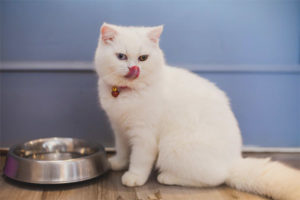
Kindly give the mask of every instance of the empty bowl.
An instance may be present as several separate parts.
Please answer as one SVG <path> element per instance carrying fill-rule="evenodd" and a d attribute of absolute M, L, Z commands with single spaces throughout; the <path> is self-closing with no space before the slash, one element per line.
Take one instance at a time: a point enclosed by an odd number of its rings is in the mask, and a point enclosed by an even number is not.
<path fill-rule="evenodd" d="M 15 180 L 24 182 L 40 184 L 58 184 L 78 182 L 94 178 L 101 175 L 109 170 L 109 166 L 104 149 L 101 145 L 93 142 L 88 142 L 82 139 L 68 138 L 61 138 L 55 137 L 53 138 L 48 138 L 38 139 L 14 146 L 8 151 L 6 162 L 4 169 L 4 174 L 8 177 Z"/>

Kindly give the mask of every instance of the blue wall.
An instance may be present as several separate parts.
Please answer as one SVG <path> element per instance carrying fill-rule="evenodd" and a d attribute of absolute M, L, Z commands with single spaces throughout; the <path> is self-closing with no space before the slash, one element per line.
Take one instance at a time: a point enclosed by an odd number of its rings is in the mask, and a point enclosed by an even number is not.
<path fill-rule="evenodd" d="M 45 0 L 41 1 L 1 0 L 0 5 L 4 9 L 1 13 L 2 23 L 1 31 L 2 39 L 1 43 L 2 60 L 26 61 L 39 60 L 92 60 L 97 41 L 100 26 L 104 21 L 124 25 L 154 25 L 165 24 L 165 30 L 162 36 L 161 45 L 165 52 L 169 63 L 198 64 L 300 64 L 300 0 L 251 0 L 246 1 L 232 0 L 180 0 L 151 1 L 143 0 L 114 0 L 97 1 L 83 0 Z"/>
<path fill-rule="evenodd" d="M 43 137 L 50 137 L 59 136 L 84 138 L 98 141 L 107 146 L 113 146 L 112 134 L 103 111 L 99 107 L 96 88 L 97 76 L 91 72 L 30 72 L 11 71 L 1 73 L 0 84 L 1 88 L 0 121 L 0 146 L 7 146 L 27 140 Z M 230 97 L 233 110 L 239 121 L 245 145 L 252 145 L 278 147 L 282 146 L 291 147 L 300 147 L 300 121 L 300 94 L 299 90 L 300 80 L 300 74 L 245 73 L 227 72 L 225 73 L 198 73 L 201 75 L 217 83 Z"/>
<path fill-rule="evenodd" d="M 300 147 L 300 73 L 238 73 L 199 73 L 214 82 L 227 93 L 231 100 L 231 104 L 234 112 L 239 122 L 243 137 L 244 144 L 248 145 L 269 146 L 274 146 L 278 147 L 283 146 L 287 146 Z"/>
<path fill-rule="evenodd" d="M 169 63 L 193 68 L 196 72 L 214 82 L 227 93 L 231 100 L 232 106 L 240 124 L 245 145 L 300 147 L 300 0 L 294 0 L 187 0 L 143 1 L 133 0 L 103 0 L 99 1 L 81 0 L 26 0 L 1 0 L 0 5 L 0 59 L 2 63 L 10 61 L 23 63 L 37 61 L 44 61 L 48 63 L 63 61 L 92 61 L 97 42 L 100 26 L 104 21 L 122 25 L 155 25 L 164 24 L 165 28 L 161 40 L 161 46 Z M 96 78 L 92 72 L 86 73 L 70 72 L 61 74 L 50 72 L 37 73 L 33 70 L 25 73 L 16 71 L 0 72 L 1 105 L 0 126 L 0 147 L 10 145 L 20 139 L 30 139 L 57 135 L 93 138 L 97 132 L 102 132 L 97 137 L 108 146 L 112 145 L 111 134 L 103 115 L 97 106 L 95 84 Z M 58 102 L 53 99 L 46 104 L 37 104 L 46 100 L 47 93 L 54 95 L 61 95 Z M 46 126 L 34 126 L 34 120 L 47 119 Z M 70 110 L 82 112 L 90 110 L 82 116 L 74 116 Z M 41 105 L 41 110 L 30 109 L 36 105 Z M 60 119 L 58 127 L 56 120 L 50 121 L 52 117 Z M 61 109 L 66 103 L 68 110 Z M 53 113 L 54 109 L 63 113 Z M 94 120 L 85 120 L 89 116 Z M 89 105 L 84 104 L 88 98 Z M 73 103 L 68 104 L 71 98 Z M 83 132 L 90 129 L 89 133 Z M 74 124 L 78 120 L 82 122 Z"/>

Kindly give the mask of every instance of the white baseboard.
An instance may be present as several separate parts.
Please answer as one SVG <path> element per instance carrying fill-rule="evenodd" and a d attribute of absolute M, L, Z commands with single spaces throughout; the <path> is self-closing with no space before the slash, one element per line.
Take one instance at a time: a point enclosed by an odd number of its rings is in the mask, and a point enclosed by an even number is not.
<path fill-rule="evenodd" d="M 12 61 L 2 61 L 0 64 L 0 71 L 89 71 L 94 72 L 94 63 L 91 61 L 47 61 L 49 62 L 31 61 L 20 62 Z M 210 64 L 206 65 L 200 64 L 199 65 L 193 64 L 172 64 L 172 66 L 178 66 L 197 72 L 255 72 L 259 73 L 260 72 L 283 73 L 300 73 L 300 64 L 290 65 L 241 65 L 237 64 L 227 65 L 214 65 Z"/>
<path fill-rule="evenodd" d="M 294 148 L 288 147 L 265 147 L 249 146 L 245 146 L 243 147 L 242 148 L 242 152 L 253 153 L 257 152 L 258 153 L 300 153 L 300 147 L 292 147 Z M 115 152 L 116 151 L 114 147 L 105 147 L 105 151 L 111 153 Z M 0 147 L 0 152 L 6 152 L 10 149 L 7 147 Z"/>
<path fill-rule="evenodd" d="M 270 152 L 287 153 L 300 153 L 300 147 L 265 147 L 249 146 L 244 146 L 243 148 L 242 146 L 242 151 L 245 152 L 259 152 L 257 153 Z"/>
<path fill-rule="evenodd" d="M 300 147 L 266 147 L 248 146 L 243 146 L 242 148 L 242 152 L 252 153 L 300 153 Z M 116 151 L 114 147 L 105 147 L 105 151 L 108 152 L 114 152 Z"/>
<path fill-rule="evenodd" d="M 0 62 L 0 71 L 94 71 L 94 66 L 93 62 L 70 61 L 63 62 L 61 61 L 53 61 L 51 62 Z"/>

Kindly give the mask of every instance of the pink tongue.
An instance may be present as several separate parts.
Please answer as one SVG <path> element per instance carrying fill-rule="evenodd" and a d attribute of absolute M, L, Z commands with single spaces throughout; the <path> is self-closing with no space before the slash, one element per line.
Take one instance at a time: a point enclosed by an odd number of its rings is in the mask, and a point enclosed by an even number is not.
<path fill-rule="evenodd" d="M 125 75 L 126 78 L 133 79 L 138 78 L 140 71 L 139 67 L 137 66 L 133 66 L 129 68 L 129 72 Z"/>

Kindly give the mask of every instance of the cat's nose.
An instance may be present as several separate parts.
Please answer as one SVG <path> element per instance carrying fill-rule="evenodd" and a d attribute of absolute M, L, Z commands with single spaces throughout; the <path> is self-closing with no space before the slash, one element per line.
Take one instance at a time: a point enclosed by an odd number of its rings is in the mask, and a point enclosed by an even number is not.
<path fill-rule="evenodd" d="M 140 73 L 140 68 L 137 66 L 132 66 L 127 68 L 129 69 L 128 73 L 124 76 L 127 78 L 132 79 L 138 78 L 138 77 Z"/>

